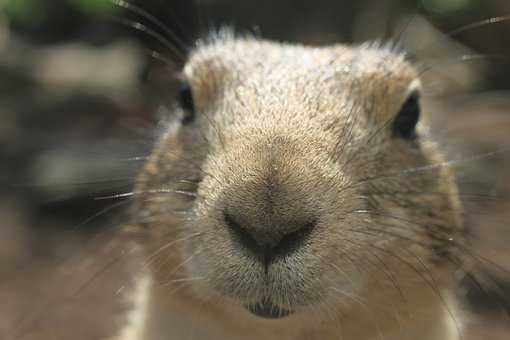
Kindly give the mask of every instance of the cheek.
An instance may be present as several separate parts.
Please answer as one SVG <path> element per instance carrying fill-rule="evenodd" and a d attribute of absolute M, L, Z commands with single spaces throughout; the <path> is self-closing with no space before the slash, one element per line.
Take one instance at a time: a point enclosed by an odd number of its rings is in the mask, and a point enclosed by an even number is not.
<path fill-rule="evenodd" d="M 208 287 L 227 295 L 232 295 L 241 294 L 236 292 L 240 290 L 246 291 L 250 289 L 249 285 L 256 286 L 258 284 L 255 279 L 262 269 L 259 265 L 245 255 L 233 241 L 224 225 L 220 225 L 215 221 L 211 219 L 202 219 L 194 223 L 191 233 L 197 233 L 201 235 L 189 243 L 186 249 L 186 256 L 190 259 L 186 265 L 192 276 L 205 278 Z M 247 276 L 251 280 L 246 280 Z"/>
<path fill-rule="evenodd" d="M 319 262 L 315 264 L 320 267 L 326 280 L 333 280 L 328 283 L 338 286 L 353 288 L 357 285 L 357 279 L 359 276 L 360 259 L 361 255 L 359 251 L 360 245 L 358 245 L 359 241 L 355 240 L 355 235 L 351 235 L 349 231 L 345 230 L 338 231 L 325 231 L 324 235 L 318 235 L 318 240 L 313 246 L 311 250 L 314 256 Z"/>

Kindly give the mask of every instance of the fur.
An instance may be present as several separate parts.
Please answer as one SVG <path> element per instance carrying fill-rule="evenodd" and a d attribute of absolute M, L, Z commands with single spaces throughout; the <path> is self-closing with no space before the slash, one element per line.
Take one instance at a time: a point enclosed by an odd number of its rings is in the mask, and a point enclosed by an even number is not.
<path fill-rule="evenodd" d="M 410 94 L 419 91 L 420 82 L 416 72 L 400 53 L 373 45 L 351 46 L 310 47 L 228 36 L 200 43 L 190 56 L 182 75 L 192 88 L 196 117 L 195 121 L 185 125 L 175 122 L 160 139 L 139 178 L 138 192 L 142 193 L 133 208 L 134 226 L 144 236 L 142 244 L 151 276 L 142 281 L 146 297 L 138 299 L 135 309 L 144 315 L 133 317 L 129 327 L 138 340 L 187 339 L 343 339 L 348 340 L 399 339 L 458 340 L 462 331 L 462 320 L 455 301 L 454 259 L 463 239 L 461 212 L 454 176 L 448 167 L 441 166 L 443 158 L 437 146 L 427 135 L 426 117 L 419 122 L 417 139 L 403 140 L 392 135 L 391 124 Z M 269 233 L 288 232 L 285 228 L 312 219 L 317 222 L 309 237 L 295 252 L 266 268 L 249 256 L 233 237 L 224 219 L 225 210 L 240 217 L 244 228 L 264 228 Z M 243 306 L 266 299 L 294 313 L 275 320 L 267 320 L 254 315 Z M 182 108 L 175 107 L 175 116 L 183 116 Z M 120 340 L 135 339 L 124 334 Z"/>

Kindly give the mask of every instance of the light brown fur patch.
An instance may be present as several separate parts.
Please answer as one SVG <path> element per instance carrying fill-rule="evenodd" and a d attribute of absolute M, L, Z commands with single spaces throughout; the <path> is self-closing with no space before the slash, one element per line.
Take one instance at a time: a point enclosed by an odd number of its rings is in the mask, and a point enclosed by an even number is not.
<path fill-rule="evenodd" d="M 140 231 L 146 234 L 144 245 L 152 277 L 149 304 L 141 339 L 392 339 L 457 339 L 458 331 L 452 332 L 452 324 L 460 329 L 461 323 L 451 302 L 453 282 L 446 258 L 455 242 L 462 242 L 461 211 L 453 176 L 448 168 L 440 165 L 443 159 L 436 146 L 426 135 L 426 120 L 420 121 L 418 140 L 403 140 L 392 136 L 391 122 L 419 81 L 416 73 L 403 56 L 388 49 L 367 46 L 351 47 L 340 45 L 322 48 L 283 44 L 253 39 L 222 38 L 197 46 L 184 69 L 184 77 L 192 86 L 197 118 L 194 122 L 164 135 L 154 150 L 140 180 L 138 191 L 146 193 L 133 208 L 134 216 L 141 217 Z M 265 268 L 249 257 L 232 237 L 224 220 L 225 210 L 237 214 L 244 228 L 266 228 L 268 233 L 284 233 L 301 221 L 314 220 L 316 225 L 309 238 L 294 254 Z M 242 305 L 255 302 L 268 296 L 279 305 L 296 312 L 290 316 L 275 320 L 265 320 L 250 314 Z"/>

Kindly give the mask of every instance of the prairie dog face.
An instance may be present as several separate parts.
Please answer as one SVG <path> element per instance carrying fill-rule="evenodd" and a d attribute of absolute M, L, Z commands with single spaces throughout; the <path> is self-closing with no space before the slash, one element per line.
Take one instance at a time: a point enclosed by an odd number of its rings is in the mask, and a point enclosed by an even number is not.
<path fill-rule="evenodd" d="M 447 169 L 438 165 L 442 160 L 433 143 L 427 139 L 425 122 L 420 121 L 420 83 L 416 72 L 399 54 L 372 46 L 315 48 L 247 39 L 222 39 L 197 46 L 184 69 L 181 102 L 176 109 L 177 116 L 156 148 L 141 178 L 140 191 L 151 193 L 134 212 L 149 215 L 145 227 L 149 234 L 148 256 L 157 253 L 158 259 L 151 262 L 159 280 L 166 282 L 188 282 L 195 294 L 204 298 L 216 296 L 231 304 L 242 306 L 259 317 L 272 318 L 308 313 L 322 306 L 340 305 L 354 295 L 369 299 L 385 292 L 373 292 L 376 283 L 390 289 L 391 276 L 381 274 L 379 267 L 384 264 L 406 284 L 419 281 L 407 264 L 425 263 L 440 266 L 440 255 L 448 252 L 448 243 L 460 230 L 460 211 L 455 184 Z"/>

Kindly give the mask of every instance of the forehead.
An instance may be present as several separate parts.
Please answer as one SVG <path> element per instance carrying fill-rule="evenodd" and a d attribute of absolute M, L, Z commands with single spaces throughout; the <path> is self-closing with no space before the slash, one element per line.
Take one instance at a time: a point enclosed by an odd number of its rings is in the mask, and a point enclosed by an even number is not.
<path fill-rule="evenodd" d="M 383 114 L 396 110 L 409 94 L 410 88 L 417 84 L 417 77 L 413 67 L 406 62 L 403 54 L 384 48 L 368 45 L 353 46 L 337 45 L 326 47 L 315 47 L 278 43 L 253 39 L 219 39 L 211 43 L 199 45 L 190 57 L 184 71 L 185 76 L 195 89 L 197 96 L 205 102 L 210 103 L 216 100 L 227 100 L 234 101 L 239 98 L 258 99 L 266 105 L 281 109 L 284 104 L 286 109 L 296 110 L 304 105 L 322 107 L 333 111 L 341 105 L 363 106 L 365 110 L 371 110 L 375 107 Z"/>
<path fill-rule="evenodd" d="M 408 83 L 413 81 L 416 77 L 414 70 L 404 59 L 403 54 L 396 52 L 388 47 L 377 47 L 373 45 L 362 45 L 358 46 L 336 45 L 325 47 L 315 47 L 278 43 L 253 39 L 218 39 L 210 43 L 200 44 L 192 54 L 185 69 L 186 76 L 193 78 L 216 76 L 218 78 L 229 78 L 242 77 L 246 79 L 263 77 L 272 80 L 285 79 L 291 77 L 297 79 L 302 78 L 324 82 L 342 80 L 385 82 L 390 81 Z"/>

